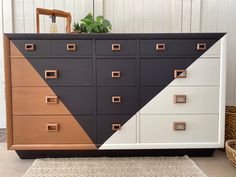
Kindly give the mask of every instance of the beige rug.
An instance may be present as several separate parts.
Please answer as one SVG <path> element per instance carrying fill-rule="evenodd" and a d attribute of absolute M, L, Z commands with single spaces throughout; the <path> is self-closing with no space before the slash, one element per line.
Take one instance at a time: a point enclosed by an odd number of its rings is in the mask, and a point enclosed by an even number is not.
<path fill-rule="evenodd" d="M 57 158 L 37 159 L 23 177 L 207 177 L 197 165 L 187 156 L 182 157 L 138 157 L 116 158 L 108 158 L 104 157 L 100 158 Z"/>

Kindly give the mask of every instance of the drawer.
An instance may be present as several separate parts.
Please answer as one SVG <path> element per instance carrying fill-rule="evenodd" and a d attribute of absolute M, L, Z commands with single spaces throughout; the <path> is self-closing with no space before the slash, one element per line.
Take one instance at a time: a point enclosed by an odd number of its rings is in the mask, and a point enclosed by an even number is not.
<path fill-rule="evenodd" d="M 12 98 L 13 100 L 12 105 L 13 115 L 60 115 L 83 114 L 92 114 L 93 110 L 92 102 L 93 96 L 92 87 L 51 87 L 53 88 L 45 87 L 12 87 Z"/>
<path fill-rule="evenodd" d="M 25 56 L 47 56 L 51 55 L 51 41 L 49 40 L 12 40 L 13 44 L 11 42 L 11 45 L 15 44 L 16 48 L 12 46 L 10 47 L 10 55 L 13 56 L 20 56 L 20 53 L 16 51 L 17 49 Z"/>
<path fill-rule="evenodd" d="M 135 114 L 138 108 L 138 104 L 137 91 L 135 87 L 98 87 L 97 90 L 97 113 L 100 114 Z"/>
<path fill-rule="evenodd" d="M 218 142 L 218 135 L 219 119 L 218 115 L 140 115 L 140 143 L 187 143 L 210 142 Z"/>
<path fill-rule="evenodd" d="M 70 116 L 13 116 L 13 140 L 14 144 L 92 144 L 91 140 L 89 139 L 87 135 L 82 128 L 75 119 L 74 117 Z M 87 116 L 82 116 L 88 123 L 92 128 L 94 126 L 91 117 Z"/>
<path fill-rule="evenodd" d="M 101 56 L 136 56 L 136 40 L 96 40 L 96 55 Z"/>
<path fill-rule="evenodd" d="M 206 52 L 216 41 L 215 39 L 185 39 L 181 40 L 181 49 L 180 49 L 183 54 L 192 55 L 192 54 L 195 55 L 200 55 Z"/>
<path fill-rule="evenodd" d="M 93 50 L 92 51 L 93 45 L 92 40 L 52 40 L 52 53 L 53 55 L 68 56 L 92 56 Z"/>
<path fill-rule="evenodd" d="M 135 86 L 136 84 L 136 60 L 122 59 L 102 59 L 96 61 L 97 71 L 97 85 L 100 86 Z"/>
<path fill-rule="evenodd" d="M 160 59 L 141 59 L 140 64 L 140 85 L 145 86 L 155 86 L 168 85 L 174 78 L 174 70 L 178 70 L 185 69 L 192 64 L 195 60 L 191 58 L 187 59 L 173 59 L 164 58 Z"/>
<path fill-rule="evenodd" d="M 159 56 L 168 55 L 181 54 L 180 47 L 180 40 L 170 40 L 167 39 L 163 40 L 140 40 L 140 55 L 143 56 Z"/>
<path fill-rule="evenodd" d="M 206 86 L 215 85 L 215 86 L 220 84 L 220 62 L 219 58 L 201 58 L 197 60 L 194 63 L 188 67 L 186 71 L 186 77 L 184 78 L 177 78 L 173 80 L 170 84 L 170 86 Z"/>
<path fill-rule="evenodd" d="M 148 101 L 148 99 L 150 100 L 151 95 L 157 94 L 141 109 L 140 113 L 143 114 L 198 114 L 196 113 L 205 114 L 215 114 L 219 113 L 219 87 L 214 86 L 210 87 L 206 86 L 207 87 L 166 87 L 158 94 L 160 88 L 146 87 L 141 87 L 141 91 L 140 100 Z M 174 102 L 177 98 L 177 103 Z M 186 100 L 186 103 L 183 102 Z"/>
<path fill-rule="evenodd" d="M 13 59 L 11 61 L 12 71 L 11 69 L 12 78 L 12 82 L 13 86 L 43 86 L 46 84 L 42 81 L 45 80 L 48 85 L 53 86 L 92 86 L 92 59 L 58 59 L 36 60 L 32 59 L 28 60 L 23 60 Z"/>
<path fill-rule="evenodd" d="M 136 129 L 132 127 L 134 127 L 136 126 L 135 121 L 129 122 L 130 125 L 128 127 L 124 126 L 123 125 L 133 116 L 131 115 L 124 115 L 120 116 L 116 115 L 106 115 L 104 116 L 97 116 L 97 144 L 101 144 L 105 145 L 108 144 L 116 144 L 131 143 L 135 143 L 136 141 Z M 115 132 L 116 134 L 116 136 L 115 137 L 111 137 Z M 106 142 L 105 143 L 105 144 L 102 143 Z"/>

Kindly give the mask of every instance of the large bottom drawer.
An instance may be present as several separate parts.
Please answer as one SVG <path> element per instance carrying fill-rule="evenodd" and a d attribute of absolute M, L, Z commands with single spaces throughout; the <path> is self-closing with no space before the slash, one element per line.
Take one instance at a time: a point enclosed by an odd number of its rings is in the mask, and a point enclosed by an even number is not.
<path fill-rule="evenodd" d="M 79 124 L 74 117 L 70 116 L 13 116 L 13 142 L 15 145 L 20 144 L 92 144 L 92 142 L 88 136 Z M 87 116 L 83 116 L 83 118 L 86 118 L 86 121 L 90 121 L 91 126 L 93 124 L 91 117 Z"/>
<path fill-rule="evenodd" d="M 140 143 L 187 143 L 214 142 L 218 142 L 218 135 L 219 115 L 141 115 L 140 120 Z M 185 130 L 183 129 L 185 125 Z"/>

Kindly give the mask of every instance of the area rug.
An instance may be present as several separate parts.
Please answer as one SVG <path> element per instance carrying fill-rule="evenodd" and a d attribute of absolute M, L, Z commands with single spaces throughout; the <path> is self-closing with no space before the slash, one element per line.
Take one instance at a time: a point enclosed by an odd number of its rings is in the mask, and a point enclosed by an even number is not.
<path fill-rule="evenodd" d="M 52 158 L 40 159 L 36 159 L 30 168 L 22 177 L 207 177 L 200 168 L 196 165 L 194 161 L 187 156 L 182 157 L 138 157 L 116 158 L 109 158 L 105 157 L 99 158 Z"/>

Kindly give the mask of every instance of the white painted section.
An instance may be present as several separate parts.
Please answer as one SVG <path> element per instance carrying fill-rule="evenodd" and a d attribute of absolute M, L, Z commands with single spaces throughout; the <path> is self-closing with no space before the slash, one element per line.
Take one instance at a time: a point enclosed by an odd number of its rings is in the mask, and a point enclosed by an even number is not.
<path fill-rule="evenodd" d="M 135 144 L 136 142 L 136 115 L 135 115 L 127 121 L 121 128 L 121 129 L 114 133 L 99 149 L 108 149 L 109 147 L 109 145 L 113 145 L 125 143 L 126 144 Z"/>
<path fill-rule="evenodd" d="M 100 149 L 159 149 L 166 148 L 215 148 L 224 146 L 225 104 L 225 97 L 226 55 L 226 36 L 210 48 L 208 52 L 203 55 L 187 68 L 188 78 L 186 79 L 176 79 L 172 82 L 137 113 L 135 117 L 130 119 L 129 122 L 135 119 L 136 121 L 136 143 L 131 142 L 127 143 L 120 141 L 120 138 L 128 138 L 124 136 L 120 136 L 120 131 L 115 132 L 103 145 Z M 173 103 L 173 94 L 187 94 L 187 104 L 181 104 L 177 105 Z M 187 126 L 186 131 L 173 131 L 173 122 L 186 122 Z M 118 136 L 119 143 L 116 142 Z M 214 86 L 209 87 L 212 83 Z"/>
<path fill-rule="evenodd" d="M 216 113 L 216 115 L 141 115 L 140 122 L 140 143 L 188 143 L 193 142 L 197 143 L 208 142 L 218 142 L 218 131 L 219 117 Z M 186 122 L 186 131 L 179 131 L 173 130 L 173 126 L 174 122 Z"/>
<path fill-rule="evenodd" d="M 219 58 L 210 59 L 208 58 L 201 58 L 197 60 L 192 65 L 187 68 L 187 77 L 185 78 L 178 78 L 173 81 L 168 85 L 170 86 L 211 86 L 216 86 L 220 84 L 220 62 Z"/>
<path fill-rule="evenodd" d="M 225 127 L 225 108 L 226 90 L 226 72 L 227 52 L 226 54 L 227 48 L 227 35 L 223 37 L 221 41 L 221 55 L 220 72 L 220 86 L 219 103 L 219 114 L 220 118 L 219 123 L 219 130 L 218 134 L 219 138 L 219 143 L 223 145 L 224 145 Z"/>
<path fill-rule="evenodd" d="M 106 145 L 106 149 L 114 150 L 121 149 L 133 149 L 137 150 L 150 149 L 183 149 L 187 148 L 189 149 L 194 148 L 192 149 L 210 148 L 222 148 L 224 147 L 224 143 L 216 142 L 200 142 L 202 143 L 196 142 L 198 143 L 146 143 L 128 144 L 110 144 Z"/>

